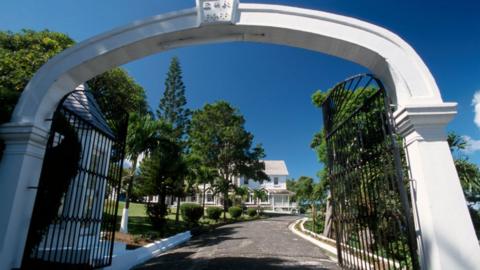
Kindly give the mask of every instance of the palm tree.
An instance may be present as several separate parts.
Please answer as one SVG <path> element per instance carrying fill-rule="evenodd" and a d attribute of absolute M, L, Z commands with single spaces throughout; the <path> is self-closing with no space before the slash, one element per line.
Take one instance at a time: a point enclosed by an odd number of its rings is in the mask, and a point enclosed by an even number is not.
<path fill-rule="evenodd" d="M 196 180 L 197 186 L 199 185 L 203 185 L 202 203 L 203 211 L 204 213 L 205 211 L 206 191 L 207 191 L 206 186 L 208 183 L 210 186 L 210 188 L 213 184 L 216 177 L 217 178 L 218 177 L 218 173 L 216 169 L 211 168 L 207 166 L 202 165 L 198 167 Z"/>
<path fill-rule="evenodd" d="M 265 189 L 254 189 L 253 192 L 253 198 L 256 202 L 257 206 L 257 210 L 260 214 L 260 202 L 266 200 L 266 199 L 268 195 Z"/>
<path fill-rule="evenodd" d="M 234 192 L 232 200 L 234 202 L 240 201 L 240 204 L 243 204 L 246 200 L 247 199 L 249 194 L 249 190 L 247 186 L 240 186 L 238 187 L 234 186 Z"/>
<path fill-rule="evenodd" d="M 158 134 L 158 123 L 149 115 L 142 115 L 135 113 L 130 116 L 128 129 L 126 143 L 126 156 L 132 163 L 129 177 L 127 177 L 127 185 L 125 203 L 124 209 L 122 213 L 122 219 L 120 229 L 121 232 L 128 233 L 128 212 L 133 183 L 136 174 L 138 159 L 143 154 L 147 154 L 154 146 L 157 140 Z"/>

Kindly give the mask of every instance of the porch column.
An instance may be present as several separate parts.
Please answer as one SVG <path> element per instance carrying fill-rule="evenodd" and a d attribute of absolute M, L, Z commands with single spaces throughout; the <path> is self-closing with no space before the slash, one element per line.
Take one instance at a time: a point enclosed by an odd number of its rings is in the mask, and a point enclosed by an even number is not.
<path fill-rule="evenodd" d="M 396 125 L 399 132 L 404 137 L 412 184 L 412 196 L 414 216 L 419 246 L 419 256 L 422 269 L 448 270 L 453 269 L 477 269 L 480 265 L 480 248 L 467 207 L 463 192 L 446 138 L 445 127 L 449 123 L 456 113 L 456 103 L 444 103 L 430 106 L 418 105 L 400 107 L 394 114 Z"/>
<path fill-rule="evenodd" d="M 270 195 L 272 196 L 272 211 L 275 211 L 275 198 L 274 194 Z"/>
<path fill-rule="evenodd" d="M 4 140 L 6 145 L 0 165 L 0 211 L 1 215 L 0 222 L 0 269 L 8 269 L 20 267 L 28 231 L 38 184 L 42 167 L 46 144 L 48 137 L 48 131 L 32 123 L 8 123 L 0 126 L 0 137 Z"/>

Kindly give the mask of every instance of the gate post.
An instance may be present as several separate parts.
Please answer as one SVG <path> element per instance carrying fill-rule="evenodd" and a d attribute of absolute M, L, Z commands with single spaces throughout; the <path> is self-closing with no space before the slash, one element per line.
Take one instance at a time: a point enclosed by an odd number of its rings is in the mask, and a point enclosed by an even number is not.
<path fill-rule="evenodd" d="M 37 190 L 36 189 L 40 177 L 46 145 L 48 137 L 48 131 L 32 123 L 8 123 L 0 126 L 0 137 L 4 140 L 6 145 L 0 165 L 0 270 L 15 268 L 20 268 L 34 203 Z"/>
<path fill-rule="evenodd" d="M 404 137 L 412 184 L 412 204 L 419 247 L 419 256 L 422 269 L 448 270 L 453 269 L 480 269 L 480 248 L 467 207 L 463 192 L 450 150 L 446 138 L 445 127 L 452 119 L 456 113 L 456 103 L 444 103 L 436 105 L 414 105 L 402 106 L 394 113 L 394 117 L 398 131 Z"/>

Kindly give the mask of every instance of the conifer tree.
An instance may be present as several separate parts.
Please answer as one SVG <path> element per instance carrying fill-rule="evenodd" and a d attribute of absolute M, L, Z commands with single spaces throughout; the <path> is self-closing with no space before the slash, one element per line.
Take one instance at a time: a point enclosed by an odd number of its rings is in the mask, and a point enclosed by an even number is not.
<path fill-rule="evenodd" d="M 157 115 L 159 119 L 163 119 L 167 123 L 171 124 L 176 132 L 178 139 L 182 139 L 183 136 L 189 123 L 190 110 L 186 107 L 187 101 L 185 95 L 185 86 L 183 82 L 181 66 L 177 57 L 173 57 L 171 61 L 165 84 L 165 88 L 163 96 L 160 101 L 157 111 Z"/>
<path fill-rule="evenodd" d="M 172 139 L 176 140 L 182 148 L 184 154 L 186 145 L 185 140 L 186 131 L 189 124 L 190 110 L 186 108 L 187 100 L 185 96 L 185 86 L 183 82 L 182 71 L 179 61 L 177 57 L 173 57 L 171 61 L 165 84 L 164 94 L 160 101 L 157 111 L 157 115 L 159 119 L 171 125 L 174 131 Z M 172 184 L 176 186 L 171 194 L 177 196 L 177 206 L 176 221 L 178 224 L 179 216 L 179 211 L 180 197 L 182 196 L 183 184 L 184 180 L 183 177 L 176 177 L 172 183 Z"/>

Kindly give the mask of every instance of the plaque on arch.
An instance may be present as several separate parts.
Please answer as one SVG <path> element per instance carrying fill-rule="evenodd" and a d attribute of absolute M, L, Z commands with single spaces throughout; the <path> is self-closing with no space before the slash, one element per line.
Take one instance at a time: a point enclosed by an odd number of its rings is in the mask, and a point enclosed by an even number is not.
<path fill-rule="evenodd" d="M 234 23 L 236 19 L 236 12 L 238 7 L 239 1 L 237 0 L 196 0 L 197 9 L 198 15 L 198 19 L 199 25 L 215 24 L 230 23 Z"/>

